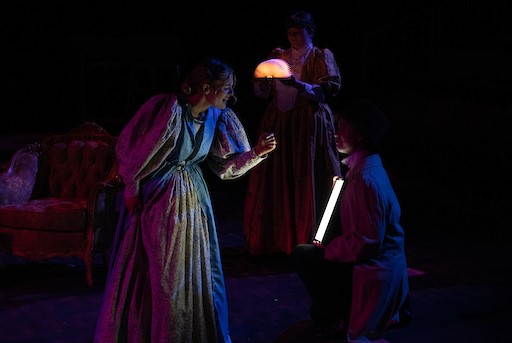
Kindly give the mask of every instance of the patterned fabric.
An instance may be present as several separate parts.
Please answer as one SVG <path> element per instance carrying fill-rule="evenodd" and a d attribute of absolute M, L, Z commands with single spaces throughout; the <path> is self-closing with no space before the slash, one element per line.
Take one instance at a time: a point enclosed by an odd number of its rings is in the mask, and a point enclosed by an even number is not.
<path fill-rule="evenodd" d="M 38 170 L 39 154 L 38 152 L 34 152 L 27 148 L 19 149 L 13 156 L 9 168 L 0 174 L 0 206 L 4 205 L 21 203 L 30 200 L 36 180 Z"/>
<path fill-rule="evenodd" d="M 173 95 L 157 95 L 144 104 L 120 135 L 117 148 L 121 176 L 126 184 L 125 196 L 140 195 L 143 203 L 142 210 L 132 215 L 126 213 L 121 218 L 114 247 L 114 257 L 108 279 L 94 342 L 230 342 L 226 293 L 211 199 L 200 166 L 205 159 L 219 177 L 226 179 L 237 178 L 262 161 L 251 149 L 243 126 L 231 110 L 208 109 L 204 114 L 204 121 L 193 120 L 187 108 L 183 108 Z"/>
<path fill-rule="evenodd" d="M 278 146 L 265 163 L 258 166 L 250 173 L 244 213 L 244 232 L 249 252 L 253 254 L 280 252 L 290 253 L 295 245 L 302 243 L 310 243 L 315 228 L 329 196 L 334 175 L 340 175 L 340 164 L 335 146 L 334 137 L 335 126 L 330 107 L 325 103 L 314 101 L 305 96 L 297 95 L 293 104 L 287 106 L 285 111 L 278 101 L 280 88 L 293 89 L 289 92 L 298 92 L 290 87 L 281 87 L 277 81 L 271 101 L 266 109 L 259 128 L 259 132 L 274 132 L 278 142 Z M 312 85 L 320 85 L 326 98 L 338 93 L 341 86 L 341 76 L 332 52 L 327 49 L 321 49 L 314 47 L 306 58 L 299 79 Z M 290 62 L 292 52 L 288 49 L 281 53 L 278 57 Z"/>

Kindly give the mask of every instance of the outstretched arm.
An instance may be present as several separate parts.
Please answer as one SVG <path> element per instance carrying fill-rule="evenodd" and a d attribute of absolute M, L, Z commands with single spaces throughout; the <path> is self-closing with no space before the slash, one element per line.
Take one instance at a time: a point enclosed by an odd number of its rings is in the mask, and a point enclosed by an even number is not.
<path fill-rule="evenodd" d="M 209 166 L 213 171 L 217 175 L 222 179 L 233 179 L 241 176 L 261 162 L 266 158 L 267 154 L 275 149 L 277 144 L 274 135 L 268 133 L 260 135 L 257 145 L 251 148 L 247 135 L 240 121 L 232 111 L 228 109 L 222 115 L 218 122 L 214 141 L 211 148 L 207 161 Z"/>
<path fill-rule="evenodd" d="M 254 148 L 254 152 L 260 157 L 264 157 L 269 153 L 274 150 L 277 146 L 277 142 L 274 133 L 270 133 L 264 132 L 260 135 L 258 142 L 258 143 Z"/>

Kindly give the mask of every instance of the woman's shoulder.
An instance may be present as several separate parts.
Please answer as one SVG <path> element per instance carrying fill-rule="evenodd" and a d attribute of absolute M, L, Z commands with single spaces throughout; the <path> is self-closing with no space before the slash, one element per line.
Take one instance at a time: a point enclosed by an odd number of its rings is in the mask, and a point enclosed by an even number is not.
<path fill-rule="evenodd" d="M 234 113 L 230 108 L 220 109 L 214 106 L 210 106 L 205 112 L 207 120 L 210 123 L 216 123 L 216 125 L 219 125 L 219 122 L 224 122 L 229 121 L 232 116 L 234 116 Z"/>
<path fill-rule="evenodd" d="M 322 47 L 314 46 L 313 49 L 314 54 L 318 56 L 334 56 L 334 54 L 330 48 L 326 47 Z"/>
<path fill-rule="evenodd" d="M 240 120 L 236 114 L 231 108 L 227 107 L 226 108 L 221 110 L 217 108 L 218 112 L 218 115 L 217 126 L 220 127 L 237 128 L 237 130 L 244 126 L 242 125 Z"/>
<path fill-rule="evenodd" d="M 178 99 L 176 95 L 172 93 L 159 93 L 161 94 L 157 94 L 150 96 L 147 102 L 158 103 L 166 103 L 168 102 L 173 103 L 177 102 L 177 98 Z"/>
<path fill-rule="evenodd" d="M 233 110 L 231 108 L 227 107 L 226 108 L 221 110 L 222 109 L 215 108 L 217 111 L 219 119 L 224 120 L 232 120 L 233 118 L 237 118 L 237 116 Z"/>
<path fill-rule="evenodd" d="M 141 107 L 141 110 L 148 111 L 154 111 L 160 109 L 165 109 L 174 108 L 179 105 L 178 97 L 174 94 L 170 93 L 163 93 L 159 94 L 156 94 L 149 97 Z"/>

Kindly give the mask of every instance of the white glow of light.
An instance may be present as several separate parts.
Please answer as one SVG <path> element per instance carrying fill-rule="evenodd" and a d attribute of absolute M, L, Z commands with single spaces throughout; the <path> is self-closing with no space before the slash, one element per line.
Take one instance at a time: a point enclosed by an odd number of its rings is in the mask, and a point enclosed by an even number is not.
<path fill-rule="evenodd" d="M 331 194 L 329 198 L 328 202 L 317 231 L 315 235 L 315 241 L 322 243 L 329 222 L 333 211 L 341 191 L 342 186 L 345 181 L 341 178 L 336 176 L 334 183 Z"/>

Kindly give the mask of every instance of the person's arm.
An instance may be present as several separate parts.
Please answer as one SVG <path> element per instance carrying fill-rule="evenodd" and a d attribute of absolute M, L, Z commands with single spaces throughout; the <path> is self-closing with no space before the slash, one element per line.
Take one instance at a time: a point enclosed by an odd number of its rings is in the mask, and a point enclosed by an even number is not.
<path fill-rule="evenodd" d="M 127 206 L 133 209 L 140 206 L 140 202 L 135 199 L 139 197 L 139 186 L 141 180 L 159 167 L 174 147 L 181 128 L 181 122 L 178 115 L 181 111 L 175 98 L 169 95 L 159 95 L 151 98 L 142 106 L 124 128 L 119 136 L 116 146 L 116 154 L 119 164 L 119 172 L 125 185 L 124 195 Z"/>
<path fill-rule="evenodd" d="M 221 114 L 218 121 L 214 140 L 208 156 L 207 162 L 210 168 L 222 179 L 233 179 L 241 176 L 261 162 L 266 158 L 267 154 L 274 150 L 277 144 L 274 135 L 270 133 L 261 134 L 255 147 L 251 148 L 246 132 L 238 118 L 232 110 L 228 109 Z"/>
<path fill-rule="evenodd" d="M 267 154 L 274 150 L 277 146 L 277 142 L 274 133 L 264 132 L 262 133 L 261 133 L 258 140 L 258 144 L 253 148 L 255 154 L 260 157 L 265 158 L 266 158 Z"/>
<path fill-rule="evenodd" d="M 279 81 L 285 85 L 293 87 L 297 89 L 302 96 L 304 96 L 313 101 L 320 102 L 324 102 L 325 98 L 323 90 L 320 85 L 307 83 L 307 82 L 296 79 L 294 75 L 287 79 L 280 79 Z"/>
<path fill-rule="evenodd" d="M 316 83 L 320 86 L 327 102 L 336 97 L 340 93 L 342 85 L 342 76 L 338 66 L 334 55 L 331 50 L 326 48 L 318 51 L 318 60 L 322 67 L 318 69 L 322 70 L 321 74 L 318 74 Z"/>
<path fill-rule="evenodd" d="M 344 263 L 349 262 L 358 262 L 370 259 L 378 254 L 380 248 L 383 242 L 386 229 L 386 204 L 381 195 L 379 195 L 378 186 L 370 182 L 366 182 L 359 178 L 351 180 L 344 192 L 340 204 L 340 214 L 342 221 L 342 235 L 335 238 L 325 246 L 325 259 Z M 351 204 L 342 204 L 345 199 Z"/>
<path fill-rule="evenodd" d="M 341 74 L 333 54 L 329 49 L 316 49 L 310 54 L 312 54 L 306 61 L 307 66 L 305 67 L 309 70 L 314 70 L 313 77 L 307 80 L 298 80 L 293 76 L 289 79 L 280 80 L 283 84 L 297 88 L 300 94 L 312 101 L 321 102 L 326 102 L 337 96 L 341 89 Z"/>

